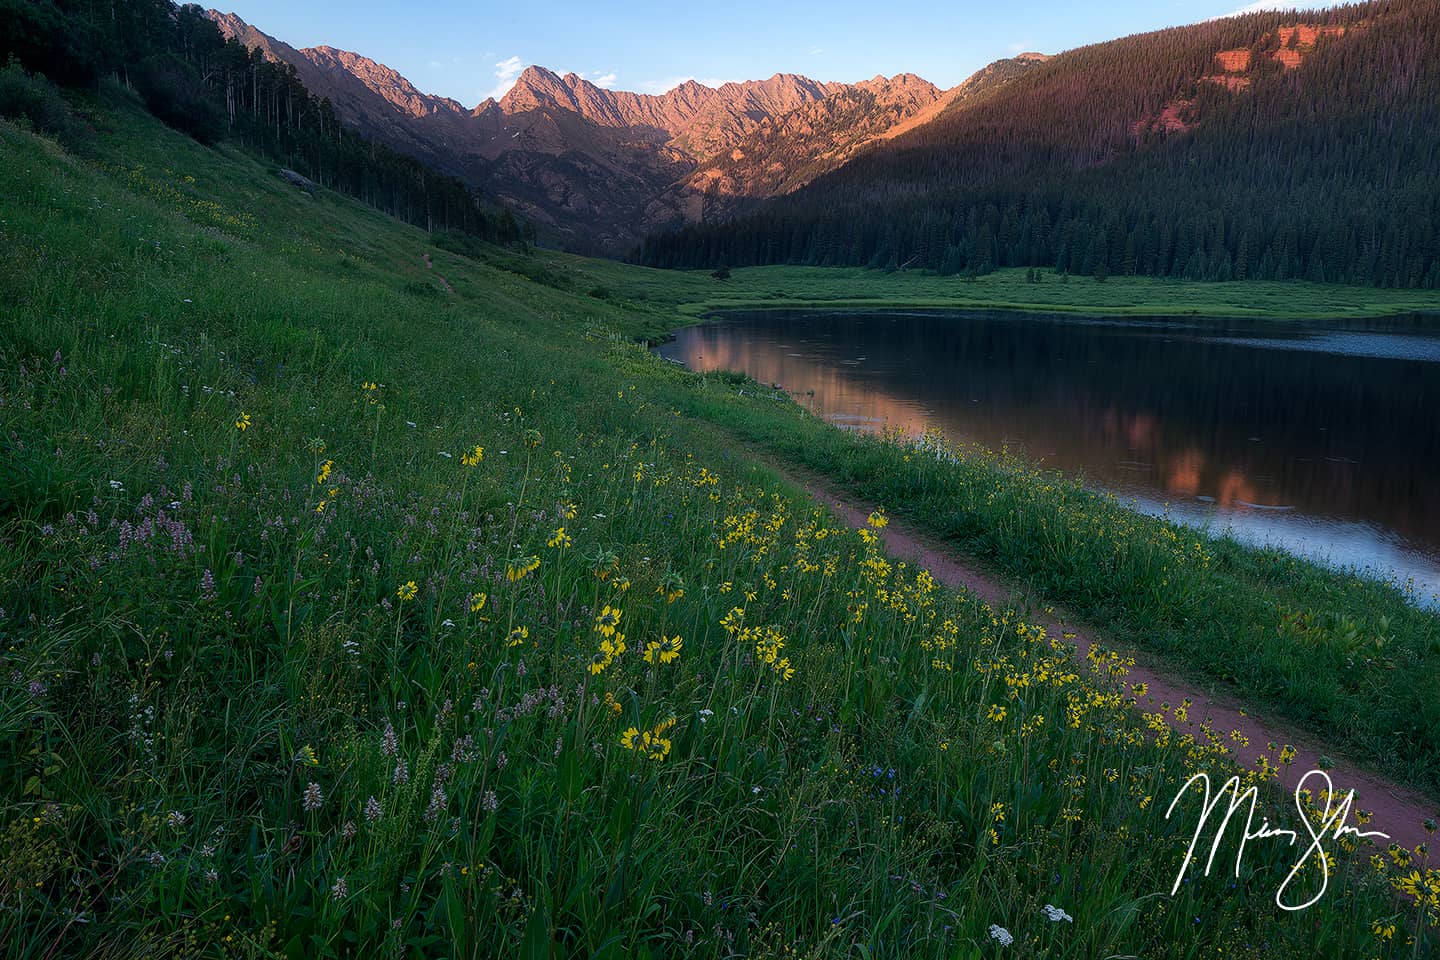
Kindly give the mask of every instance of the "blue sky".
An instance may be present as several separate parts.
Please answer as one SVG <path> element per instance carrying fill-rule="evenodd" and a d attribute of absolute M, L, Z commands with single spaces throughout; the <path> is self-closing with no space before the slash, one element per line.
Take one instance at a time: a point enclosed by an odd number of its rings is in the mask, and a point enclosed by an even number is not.
<path fill-rule="evenodd" d="M 838 0 L 804 4 L 743 0 L 694 4 L 675 2 L 584 3 L 567 0 L 380 2 L 372 0 L 210 0 L 267 33 L 297 47 L 328 45 L 361 53 L 398 70 L 423 91 L 452 97 L 468 106 L 505 91 L 525 65 L 536 63 L 563 73 L 573 70 L 601 86 L 657 94 L 690 77 L 712 85 L 729 80 L 760 79 L 782 71 L 829 81 L 854 81 L 909 71 L 948 88 L 992 60 L 1029 50 L 1051 53 L 1120 36 L 1230 14 L 1243 7 L 1323 7 L 1329 4 L 1290 0 L 1123 0 L 1101 4 L 1039 0 L 920 2 L 913 0 Z"/>

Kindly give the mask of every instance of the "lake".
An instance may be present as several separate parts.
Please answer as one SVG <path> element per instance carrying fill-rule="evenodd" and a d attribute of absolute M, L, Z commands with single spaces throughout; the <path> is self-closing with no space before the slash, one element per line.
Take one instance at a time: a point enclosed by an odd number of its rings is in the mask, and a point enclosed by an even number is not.
<path fill-rule="evenodd" d="M 1122 320 L 990 311 L 736 311 L 679 331 L 658 352 L 695 370 L 736 370 L 789 391 L 797 401 L 840 427 L 877 431 L 887 426 L 918 434 L 927 427 L 1015 454 L 1132 500 L 1136 508 L 1253 542 L 1277 545 L 1336 566 L 1358 568 L 1414 587 L 1419 602 L 1434 604 L 1440 579 L 1440 329 L 1417 318 L 1347 325 L 1198 319 Z"/>

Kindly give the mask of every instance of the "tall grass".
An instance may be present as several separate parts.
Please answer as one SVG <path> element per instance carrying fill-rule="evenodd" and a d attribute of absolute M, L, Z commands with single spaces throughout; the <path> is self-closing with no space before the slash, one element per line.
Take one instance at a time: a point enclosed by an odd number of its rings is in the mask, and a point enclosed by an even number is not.
<path fill-rule="evenodd" d="M 1226 538 L 1213 538 L 1165 518 L 1147 517 L 1068 478 L 969 444 L 948 444 L 937 438 L 879 437 L 835 430 L 795 405 L 770 401 L 764 388 L 718 388 L 713 381 L 675 378 L 670 392 L 679 408 L 914 521 L 918 526 L 1101 628 L 1112 641 L 1157 653 L 1201 682 L 1238 694 L 1343 749 L 1357 762 L 1440 797 L 1440 617 L 1418 606 L 1405 588 L 1330 570 L 1278 549 L 1257 549 Z"/>
<path fill-rule="evenodd" d="M 1167 801 L 1195 769 L 1229 773 L 1220 730 L 1197 742 L 1130 710 L 1124 660 L 1100 651 L 1080 670 L 1065 642 L 881 555 L 873 528 L 846 529 L 675 408 L 672 373 L 626 344 L 633 306 L 576 295 L 456 256 L 434 257 L 457 293 L 451 298 L 424 267 L 425 236 L 337 198 L 304 199 L 241 154 L 203 150 L 133 113 L 98 111 L 104 164 L 82 164 L 37 137 L 0 125 L 6 257 L 0 265 L 0 490 L 0 792 L 0 942 L 9 956 L 999 956 L 1415 956 L 1434 947 L 1435 895 L 1400 891 L 1417 855 L 1338 847 L 1325 901 L 1301 915 L 1279 910 L 1271 900 L 1295 853 L 1254 844 L 1237 876 L 1196 878 L 1167 894 L 1194 823 L 1164 818 Z M 1271 822 L 1294 820 L 1266 791 Z"/>

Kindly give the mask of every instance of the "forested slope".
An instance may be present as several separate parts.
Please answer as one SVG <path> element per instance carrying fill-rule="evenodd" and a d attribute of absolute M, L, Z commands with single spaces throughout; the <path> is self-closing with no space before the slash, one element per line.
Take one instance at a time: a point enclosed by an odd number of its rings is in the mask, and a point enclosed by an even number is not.
<path fill-rule="evenodd" d="M 1134 36 L 1061 54 L 998 90 L 857 158 L 806 188 L 738 221 L 650 237 L 639 255 L 651 265 L 686 267 L 775 263 L 927 268 L 944 273 L 983 273 L 999 266 L 1033 266 L 1086 275 L 1136 274 L 1203 279 L 1306 279 L 1388 286 L 1440 286 L 1440 132 L 1440 1 L 1366 3 L 1318 13 L 1263 13 Z"/>

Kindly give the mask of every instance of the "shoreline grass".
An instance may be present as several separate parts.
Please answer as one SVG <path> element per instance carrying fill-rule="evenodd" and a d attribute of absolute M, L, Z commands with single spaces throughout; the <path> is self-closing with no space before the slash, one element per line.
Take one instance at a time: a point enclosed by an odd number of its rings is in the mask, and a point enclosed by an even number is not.
<path fill-rule="evenodd" d="M 886 273 L 855 268 L 764 267 L 735 269 L 727 281 L 717 281 L 702 271 L 665 271 L 595 260 L 563 260 L 551 253 L 560 276 L 567 269 L 586 276 L 586 283 L 605 287 L 639 302 L 669 305 L 685 319 L 726 309 L 795 308 L 831 309 L 864 308 L 991 309 L 1109 316 L 1294 320 L 1366 320 L 1417 316 L 1423 324 L 1440 319 L 1440 291 L 1359 288 L 1297 281 L 1207 283 L 1138 277 L 1113 277 L 1102 283 L 1089 278 L 1071 277 L 1064 281 L 1047 271 L 1040 283 L 1026 283 L 1024 269 L 1008 268 L 970 280 L 912 273 Z"/>
<path fill-rule="evenodd" d="M 1080 671 L 1063 642 L 880 554 L 872 529 L 846 530 L 748 461 L 708 421 L 781 406 L 670 368 L 630 338 L 674 315 L 668 306 L 566 289 L 430 247 L 425 235 L 327 193 L 308 201 L 242 153 L 204 150 L 127 107 L 94 108 L 104 165 L 81 163 L 51 143 L 0 123 L 4 324 L 0 326 L 0 784 L 0 941 L 7 956 L 217 956 L 970 957 L 1003 955 L 994 926 L 1031 957 L 1410 956 L 1433 948 L 1440 911 L 1421 855 L 1337 843 L 1325 901 L 1303 914 L 1279 910 L 1272 896 L 1296 857 L 1278 844 L 1252 847 L 1237 877 L 1196 878 L 1167 895 L 1194 822 L 1164 818 L 1167 801 L 1195 770 L 1229 774 L 1221 730 L 1196 741 L 1130 709 L 1123 659 L 1101 651 Z M 1271 822 L 1297 825 L 1292 806 L 1249 769 Z M 794 439 L 815 428 L 788 410 L 755 426 Z M 1323 880 L 1313 862 L 1301 874 L 1301 900 Z"/>

